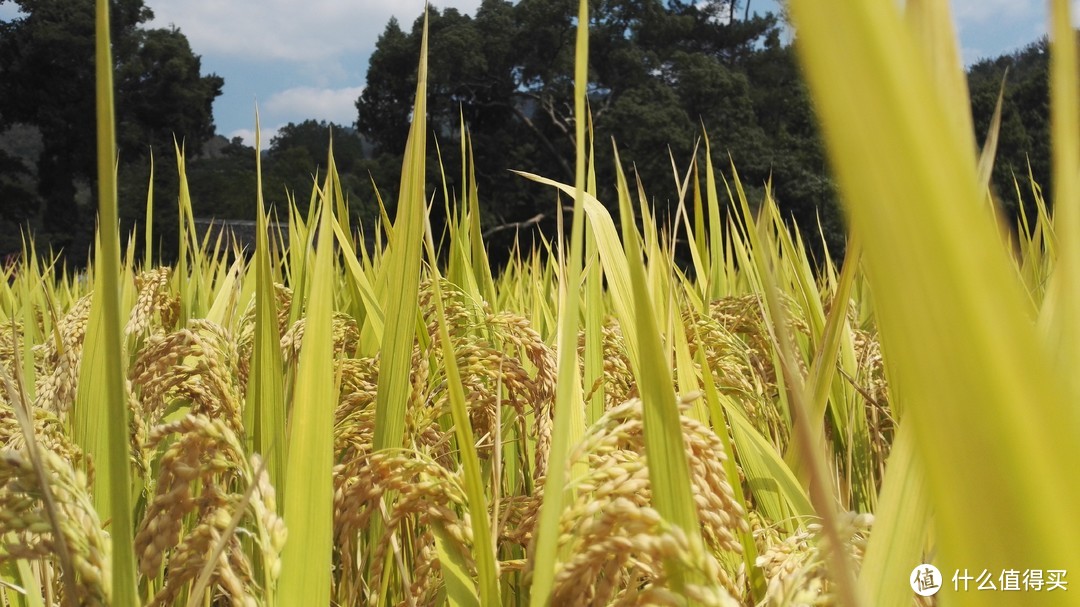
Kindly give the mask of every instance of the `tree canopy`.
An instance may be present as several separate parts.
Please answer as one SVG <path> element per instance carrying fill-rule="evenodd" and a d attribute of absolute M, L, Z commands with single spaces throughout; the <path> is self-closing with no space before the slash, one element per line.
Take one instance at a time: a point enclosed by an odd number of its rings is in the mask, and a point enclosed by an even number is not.
<path fill-rule="evenodd" d="M 753 14 L 747 0 L 591 0 L 590 102 L 600 200 L 614 203 L 613 139 L 626 169 L 639 176 L 661 222 L 674 216 L 676 197 L 671 159 L 683 170 L 695 153 L 703 161 L 702 133 L 709 134 L 715 167 L 729 178 L 734 165 L 754 204 L 770 183 L 781 209 L 815 247 L 819 228 L 834 255 L 843 252 L 844 228 L 808 94 L 778 16 Z M 482 212 L 493 262 L 505 257 L 520 224 L 554 235 L 555 193 L 516 176 L 510 169 L 526 170 L 564 181 L 573 180 L 572 70 L 577 8 L 574 0 L 483 0 L 474 14 L 431 8 L 428 118 L 452 192 L 460 196 L 459 145 L 462 118 L 471 139 Z M 65 248 L 72 262 L 87 252 L 94 223 L 90 195 L 94 177 L 93 0 L 1 0 L 19 5 L 21 14 L 0 27 L 0 255 L 19 248 L 21 225 L 37 231 L 38 242 Z M 169 198 L 177 191 L 172 138 L 185 142 L 190 190 L 196 214 L 228 219 L 252 219 L 255 205 L 254 150 L 239 140 L 215 136 L 210 105 L 224 86 L 220 76 L 202 74 L 201 62 L 179 30 L 144 28 L 152 14 L 141 0 L 113 0 L 122 224 L 125 230 L 142 220 L 151 148 L 156 152 L 155 191 Z M 269 205 L 292 199 L 305 210 L 313 178 L 326 172 L 326 151 L 332 135 L 337 168 L 354 214 L 370 227 L 378 218 L 373 185 L 393 211 L 403 150 L 410 123 L 423 15 L 408 25 L 391 19 L 375 45 L 354 126 L 307 120 L 283 126 L 263 154 L 264 190 Z M 1049 192 L 1050 176 L 1047 43 L 1044 39 L 1015 52 L 973 64 L 968 74 L 977 139 L 984 138 L 1006 70 L 1001 132 L 993 182 L 995 194 L 1009 217 L 1032 202 L 1032 180 Z M 175 205 L 161 204 L 154 216 L 164 256 L 175 250 Z M 429 188 L 442 191 L 436 146 L 429 145 Z M 443 205 L 435 204 L 432 218 L 437 230 Z"/>
<path fill-rule="evenodd" d="M 0 21 L 0 132 L 15 124 L 31 125 L 40 132 L 43 148 L 37 162 L 37 187 L 36 216 L 40 218 L 39 239 L 66 250 L 76 260 L 86 252 L 94 224 L 92 208 L 85 199 L 81 205 L 77 193 L 95 180 L 94 13 L 94 0 L 0 0 L 16 3 L 22 14 L 9 21 Z M 122 164 L 146 157 L 152 145 L 162 152 L 171 149 L 174 136 L 196 150 L 214 133 L 211 103 L 221 92 L 224 80 L 216 75 L 202 75 L 200 57 L 194 54 L 185 37 L 178 29 L 147 29 L 141 26 L 154 16 L 141 0 L 113 0 L 111 8 L 117 99 L 118 142 Z"/>
<path fill-rule="evenodd" d="M 621 160 L 635 169 L 662 214 L 673 215 L 676 197 L 669 152 L 684 169 L 704 128 L 709 134 L 718 168 L 727 168 L 729 154 L 747 185 L 760 191 L 771 176 L 785 209 L 816 233 L 818 215 L 828 218 L 839 243 L 841 230 L 830 182 L 822 173 L 823 158 L 807 98 L 790 48 L 782 45 L 776 16 L 749 14 L 747 3 L 724 0 L 694 3 L 675 0 L 595 0 L 590 7 L 590 103 L 602 200 L 613 200 L 612 140 L 618 143 Z M 497 224 L 514 222 L 554 207 L 553 196 L 507 171 L 520 168 L 566 181 L 573 179 L 572 73 L 577 4 L 571 0 L 483 0 L 474 17 L 451 9 L 429 11 L 429 122 L 445 150 L 455 148 L 460 117 L 470 130 L 486 222 Z M 415 70 L 423 18 L 419 16 L 407 33 L 395 19 L 388 23 L 371 57 L 366 86 L 358 102 L 358 128 L 380 155 L 399 155 L 404 146 L 415 87 Z M 380 175 L 382 188 L 395 185 Z"/>
<path fill-rule="evenodd" d="M 1023 201 L 1029 213 L 1033 212 L 1033 181 L 1045 192 L 1052 192 L 1049 110 L 1049 43 L 1045 37 L 1019 50 L 973 64 L 969 70 L 969 83 L 976 134 L 980 142 L 986 136 L 999 94 L 1003 93 L 998 149 L 992 181 L 994 194 L 1008 217 L 1015 217 Z"/>

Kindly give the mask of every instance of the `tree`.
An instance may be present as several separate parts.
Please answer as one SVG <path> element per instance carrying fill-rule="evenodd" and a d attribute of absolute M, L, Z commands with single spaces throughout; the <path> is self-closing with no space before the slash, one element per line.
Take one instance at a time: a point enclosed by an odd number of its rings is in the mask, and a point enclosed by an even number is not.
<path fill-rule="evenodd" d="M 93 213 L 76 202 L 77 184 L 95 183 L 94 4 L 92 0 L 14 0 L 23 15 L 0 24 L 0 129 L 16 123 L 32 124 L 40 130 L 44 146 L 38 162 L 38 191 L 42 199 L 42 237 L 78 260 L 90 243 Z M 113 0 L 110 7 L 116 79 L 118 138 L 123 163 L 145 156 L 150 145 L 170 145 L 173 133 L 196 149 L 213 133 L 210 103 L 221 91 L 223 80 L 216 75 L 200 76 L 200 62 L 178 30 L 145 30 L 139 26 L 153 16 L 142 0 Z"/>
<path fill-rule="evenodd" d="M 376 48 L 369 61 L 368 82 L 379 85 L 365 87 L 356 106 L 361 109 L 356 127 L 371 139 L 381 152 L 397 151 L 392 147 L 407 138 L 409 123 L 406 105 L 410 81 L 415 90 L 415 77 L 404 76 L 415 71 L 415 58 L 418 48 L 414 51 L 412 43 L 401 29 L 396 19 L 392 17 L 376 44 Z"/>
<path fill-rule="evenodd" d="M 270 154 L 274 156 L 294 148 L 303 150 L 308 160 L 307 164 L 308 170 L 319 165 L 325 168 L 327 155 L 332 137 L 335 163 L 339 171 L 351 171 L 364 156 L 363 143 L 355 129 L 350 126 L 343 126 L 325 121 L 318 121 L 309 119 L 299 123 L 290 123 L 280 128 L 275 136 L 271 139 Z"/>
<path fill-rule="evenodd" d="M 162 152 L 172 150 L 174 137 L 197 151 L 215 132 L 212 114 L 212 101 L 221 94 L 224 80 L 218 75 L 201 76 L 201 58 L 194 54 L 185 36 L 175 26 L 167 29 L 134 30 L 132 41 L 134 45 L 131 54 L 122 59 L 117 72 L 118 106 L 118 144 L 122 155 L 142 156 L 150 146 Z"/>
<path fill-rule="evenodd" d="M 780 155 L 758 120 L 763 116 L 794 125 L 810 114 L 808 98 L 799 98 L 800 105 L 767 107 L 773 98 L 748 77 L 751 69 L 760 69 L 770 41 L 780 44 L 776 17 L 749 15 L 749 3 L 728 1 L 593 0 L 590 4 L 590 107 L 593 119 L 600 200 L 613 201 L 612 137 L 618 142 L 621 160 L 639 175 L 662 218 L 673 215 L 675 198 L 669 151 L 681 163 L 688 162 L 703 125 L 710 134 L 717 167 L 727 167 L 730 152 L 747 184 L 759 192 L 775 168 L 774 159 L 796 166 L 805 159 L 801 154 Z M 566 181 L 573 180 L 573 73 L 577 4 L 574 0 L 484 0 L 473 17 L 451 9 L 429 11 L 429 123 L 441 142 L 444 162 L 456 148 L 459 116 L 464 118 L 472 138 L 485 221 L 505 225 L 553 208 L 553 195 L 510 173 L 507 169 L 523 169 Z M 367 85 L 358 102 L 358 130 L 371 140 L 379 157 L 401 153 L 410 119 L 422 20 L 417 19 L 408 33 L 392 20 L 379 40 L 370 61 Z M 831 190 L 824 188 L 805 201 L 814 207 L 836 205 Z M 774 52 L 766 60 L 788 62 L 784 69 L 796 69 L 790 53 Z M 787 138 L 817 137 L 816 130 L 792 128 Z M 809 211 L 806 228 L 816 233 L 815 212 Z M 554 227 L 554 214 L 549 212 L 544 227 Z M 816 148 L 799 142 L 798 150 Z M 446 172 L 452 182 L 456 172 Z"/>
<path fill-rule="evenodd" d="M 325 121 L 306 120 L 300 123 L 290 123 L 280 128 L 271 141 L 271 145 L 266 157 L 267 170 L 263 185 L 272 195 L 270 201 L 286 190 L 296 195 L 296 201 L 301 211 L 306 211 L 310 199 L 309 194 L 317 175 L 320 187 L 327 168 L 327 155 L 332 139 L 335 165 L 342 184 L 343 192 L 350 201 L 356 201 L 361 193 L 367 194 L 370 189 L 370 183 L 364 165 L 364 143 L 354 128 Z M 375 207 L 352 204 L 350 208 L 354 216 L 370 221 L 376 217 Z"/>
<path fill-rule="evenodd" d="M 1007 216 L 1015 217 L 1023 201 L 1029 213 L 1034 212 L 1032 186 L 1037 183 L 1047 195 L 1051 190 L 1051 174 L 1049 108 L 1049 42 L 1045 37 L 1020 50 L 991 59 L 982 60 L 971 66 L 968 78 L 977 141 L 982 141 L 986 136 L 1002 84 L 1005 84 L 998 148 L 992 180 L 993 190 Z"/>
<path fill-rule="evenodd" d="M 40 134 L 36 128 L 22 125 L 0 132 L 0 203 L 2 207 L 0 214 L 0 257 L 21 251 L 26 227 L 34 223 L 40 203 L 37 193 L 36 163 L 42 149 Z"/>
<path fill-rule="evenodd" d="M 3 201 L 4 211 L 0 216 L 0 256 L 18 252 L 21 247 L 22 235 L 19 230 L 31 221 L 36 211 L 37 199 L 34 190 L 31 172 L 24 162 L 0 148 L 0 201 Z"/>

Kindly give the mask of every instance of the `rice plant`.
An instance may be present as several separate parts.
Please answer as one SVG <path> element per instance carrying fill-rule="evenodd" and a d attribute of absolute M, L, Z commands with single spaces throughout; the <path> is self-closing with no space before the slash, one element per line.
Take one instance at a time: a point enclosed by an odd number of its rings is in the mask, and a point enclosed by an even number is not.
<path fill-rule="evenodd" d="M 947 3 L 792 0 L 801 54 L 847 206 L 851 233 L 845 259 L 810 259 L 804 234 L 788 229 L 768 187 L 762 200 L 749 200 L 734 165 L 724 178 L 704 137 L 704 155 L 682 166 L 678 215 L 671 224 L 658 222 L 647 189 L 616 164 L 618 200 L 598 201 L 586 104 L 588 31 L 577 31 L 575 184 L 522 173 L 573 201 L 568 234 L 515 253 L 501 274 L 491 271 L 483 241 L 476 190 L 425 189 L 425 40 L 396 216 L 366 233 L 352 227 L 331 151 L 307 215 L 286 207 L 288 244 L 270 226 L 260 185 L 255 249 L 197 237 L 178 147 L 180 259 L 174 266 L 155 266 L 122 245 L 117 226 L 107 0 L 98 1 L 99 230 L 95 263 L 78 274 L 26 243 L 22 260 L 0 274 L 0 605 L 345 605 L 876 605 L 1070 604 L 1067 573 L 1080 568 L 1072 470 L 1080 460 L 1076 411 L 1079 316 L 1077 61 L 1066 0 L 1054 0 L 1054 209 L 1042 199 L 1016 235 L 1004 234 L 986 194 L 995 132 L 977 155 Z M 1018 592 L 965 592 L 949 577 L 954 572 L 1014 572 Z M 943 571 L 937 598 L 915 596 L 911 570 L 925 562 Z M 430 203 L 448 208 L 445 232 L 435 234 L 426 214 Z M 462 183 L 474 174 L 462 125 Z M 678 241 L 689 243 L 691 268 L 674 263 Z"/>

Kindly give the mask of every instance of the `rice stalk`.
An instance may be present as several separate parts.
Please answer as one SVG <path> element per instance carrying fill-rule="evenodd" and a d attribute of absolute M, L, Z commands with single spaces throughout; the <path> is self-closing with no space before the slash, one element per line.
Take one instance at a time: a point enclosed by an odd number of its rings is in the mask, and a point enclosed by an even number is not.
<path fill-rule="evenodd" d="M 128 452 L 129 418 L 124 380 L 121 317 L 118 279 L 120 262 L 116 184 L 114 162 L 116 157 L 115 122 L 113 103 L 113 65 L 110 45 L 109 4 L 106 0 L 96 2 L 95 39 L 96 98 L 97 106 L 97 148 L 100 262 L 97 266 L 95 293 L 101 301 L 98 313 L 100 320 L 96 321 L 92 310 L 90 324 L 99 326 L 101 349 L 88 374 L 101 378 L 102 383 L 94 387 L 93 400 L 101 403 L 90 416 L 111 420 L 102 434 L 100 426 L 95 440 L 100 447 L 103 438 L 108 447 L 96 453 L 104 456 L 104 467 L 109 473 L 106 489 L 109 495 L 109 507 L 99 514 L 111 519 L 112 557 L 112 603 L 119 607 L 134 607 L 137 603 L 131 498 L 131 477 Z"/>

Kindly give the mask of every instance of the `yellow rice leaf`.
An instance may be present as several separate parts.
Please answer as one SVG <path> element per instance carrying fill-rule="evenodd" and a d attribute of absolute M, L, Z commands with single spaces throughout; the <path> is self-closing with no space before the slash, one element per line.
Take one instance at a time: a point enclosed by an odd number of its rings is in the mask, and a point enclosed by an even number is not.
<path fill-rule="evenodd" d="M 398 207 L 389 249 L 377 287 L 385 317 L 385 326 L 380 357 L 376 403 L 374 446 L 376 450 L 400 447 L 404 438 L 405 408 L 409 398 L 413 346 L 416 335 L 420 273 L 426 208 L 424 191 L 425 183 L 427 92 L 427 21 L 425 17 L 412 122 L 406 146 L 401 176 Z"/>
<path fill-rule="evenodd" d="M 473 531 L 473 558 L 478 570 L 478 580 L 480 604 L 496 606 L 501 604 L 495 550 L 488 518 L 488 507 L 480 464 L 475 445 L 475 440 L 466 401 L 465 389 L 457 362 L 457 356 L 450 336 L 444 308 L 436 255 L 428 223 L 426 245 L 433 274 L 432 283 L 433 295 L 438 323 L 439 340 L 442 348 L 449 402 L 460 456 Z"/>
<path fill-rule="evenodd" d="M 112 601 L 116 607 L 133 607 L 139 603 L 136 587 L 133 523 L 131 507 L 131 474 L 129 460 L 129 424 L 124 357 L 122 347 L 123 331 L 121 321 L 119 278 L 121 274 L 118 226 L 118 208 L 114 164 L 116 156 L 115 123 L 113 99 L 113 66 L 110 42 L 109 2 L 98 0 L 96 4 L 95 37 L 96 100 L 97 110 L 97 150 L 100 260 L 95 273 L 95 300 L 101 301 L 97 309 L 100 320 L 90 318 L 89 324 L 100 323 L 101 356 L 95 358 L 90 374 L 99 377 L 101 382 L 91 397 L 97 404 L 89 415 L 100 415 L 109 422 L 103 427 L 106 446 L 103 468 L 108 468 L 112 548 Z"/>
<path fill-rule="evenodd" d="M 646 272 L 625 176 L 619 164 L 619 157 L 616 150 L 615 157 L 624 246 L 631 280 L 634 313 L 633 324 L 620 319 L 624 334 L 635 334 L 639 348 L 637 360 L 632 362 L 643 407 L 643 431 L 653 505 L 662 518 L 686 533 L 692 551 L 704 551 L 704 546 L 692 489 L 685 445 L 667 349 L 663 344 L 646 279 Z M 688 577 L 678 563 L 667 563 L 666 568 L 673 592 L 683 593 L 685 584 L 698 581 Z"/>
<path fill-rule="evenodd" d="M 583 207 L 596 238 L 596 245 L 611 296 L 612 307 L 620 318 L 634 319 L 634 315 L 630 277 L 627 261 L 613 221 L 606 208 L 591 194 L 583 193 Z M 575 195 L 575 188 L 547 178 L 526 172 L 516 171 L 519 175 L 536 182 L 552 186 L 569 195 Z M 637 343 L 636 334 L 624 334 L 630 360 L 637 360 Z"/>
<path fill-rule="evenodd" d="M 210 308 L 207 312 L 206 319 L 226 327 L 231 316 L 235 313 L 241 286 L 239 282 L 243 265 L 243 257 L 238 257 L 230 267 L 222 266 L 221 280 L 215 282 L 211 291 L 214 295 Z"/>
<path fill-rule="evenodd" d="M 586 425 L 592 425 L 600 418 L 604 410 L 604 396 L 606 391 L 604 385 L 603 320 L 606 309 L 603 297 L 603 270 L 598 251 L 596 233 L 591 224 L 587 224 L 585 232 L 585 290 L 583 302 L 584 306 L 584 337 L 583 384 L 588 401 L 586 407 Z M 588 175 L 586 193 L 595 196 L 595 155 L 591 116 L 590 115 L 588 134 L 589 147 L 588 162 Z"/>
<path fill-rule="evenodd" d="M 708 248 L 708 262 L 710 272 L 708 276 L 708 301 L 716 300 L 731 292 L 730 283 L 725 270 L 728 266 L 725 260 L 731 256 L 725 255 L 724 238 L 724 227 L 721 221 L 721 206 L 717 191 L 714 167 L 712 162 L 710 141 L 706 132 L 704 136 L 706 169 L 705 173 L 706 193 L 705 199 L 707 207 L 709 235 Z M 733 238 L 737 236 L 736 232 L 730 231 Z"/>
<path fill-rule="evenodd" d="M 276 492 L 279 508 L 283 506 L 282 500 L 286 493 L 285 485 L 287 448 L 286 441 L 286 412 L 276 293 L 270 257 L 270 244 L 262 188 L 262 177 L 259 116 L 256 108 L 256 188 L 257 208 L 255 253 L 253 261 L 255 268 L 255 334 L 250 373 L 247 387 L 243 421 L 250 430 L 252 451 L 261 455 L 267 467 L 267 473 Z"/>
<path fill-rule="evenodd" d="M 566 465 L 571 445 L 576 443 L 584 424 L 577 344 L 579 325 L 579 284 L 581 280 L 585 216 L 583 208 L 586 188 L 585 109 L 588 57 L 588 27 L 578 26 L 576 36 L 574 106 L 576 150 L 574 204 L 569 255 L 562 265 L 563 273 L 559 285 L 559 307 L 556 348 L 559 381 L 557 385 L 548 469 L 544 487 L 544 495 L 533 545 L 531 607 L 549 605 L 554 582 L 560 519 L 563 513 L 567 480 Z M 578 24 L 588 24 L 588 4 L 586 0 L 579 0 Z"/>
<path fill-rule="evenodd" d="M 1011 568 L 1080 569 L 1080 524 L 1069 510 L 1080 498 L 1080 486 L 1064 481 L 1080 460 L 1074 383 L 1056 369 L 1031 320 L 1025 297 L 980 191 L 969 133 L 950 119 L 949 99 L 942 98 L 893 2 L 794 0 L 790 8 L 800 35 L 801 56 L 854 230 L 861 231 L 885 354 L 901 372 L 894 376 L 906 398 L 904 423 L 913 423 L 919 455 L 924 462 L 939 549 L 936 561 L 942 571 L 969 568 L 1000 570 Z M 1015 600 L 1003 594 L 956 593 L 956 605 L 1005 604 Z M 1044 604 L 1068 604 L 1068 598 L 1046 594 Z"/>
<path fill-rule="evenodd" d="M 911 607 L 911 597 L 908 577 L 915 565 L 924 562 L 922 551 L 925 545 L 931 521 L 930 507 L 922 463 L 918 458 L 911 424 L 900 423 L 893 441 L 872 531 L 857 581 L 862 593 L 870 605 L 877 607 Z"/>
<path fill-rule="evenodd" d="M 333 488 L 332 484 L 333 442 L 326 438 L 333 436 L 334 411 L 337 401 L 337 384 L 334 373 L 331 317 L 333 310 L 335 271 L 334 262 L 333 203 L 324 196 L 320 198 L 318 240 L 305 319 L 305 326 L 288 425 L 288 448 L 283 502 L 285 521 L 289 529 L 289 536 L 282 553 L 282 570 L 279 582 L 279 600 L 282 605 L 329 605 L 331 587 L 333 535 Z"/>
<path fill-rule="evenodd" d="M 1054 352 L 1056 365 L 1071 382 L 1073 390 L 1080 392 L 1080 379 L 1075 372 L 1080 359 L 1080 316 L 1077 312 L 1080 301 L 1080 184 L 1080 87 L 1078 83 L 1078 64 L 1076 34 L 1072 26 L 1069 1 L 1055 0 L 1051 4 L 1053 16 L 1051 34 L 1051 139 L 1053 146 L 1053 229 L 1058 248 L 1040 319 L 1045 334 Z"/>
<path fill-rule="evenodd" d="M 992 176 L 999 137 L 1003 100 L 1005 88 L 1005 80 L 1003 79 L 983 147 L 979 156 L 978 169 L 979 183 L 984 190 L 988 189 Z M 1021 213 L 1024 213 L 1024 205 L 1020 205 Z"/>
<path fill-rule="evenodd" d="M 938 0 L 907 0 L 905 7 L 907 23 L 925 60 L 935 87 L 950 119 L 958 130 L 970 133 L 974 133 L 966 77 L 956 36 L 956 28 L 952 19 L 949 2 Z"/>
<path fill-rule="evenodd" d="M 149 156 L 150 174 L 148 184 L 145 218 L 144 235 L 144 254 L 143 265 L 144 269 L 148 269 L 152 267 L 153 259 L 153 195 L 154 173 L 154 165 L 153 152 L 151 148 Z"/>

